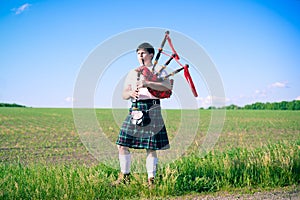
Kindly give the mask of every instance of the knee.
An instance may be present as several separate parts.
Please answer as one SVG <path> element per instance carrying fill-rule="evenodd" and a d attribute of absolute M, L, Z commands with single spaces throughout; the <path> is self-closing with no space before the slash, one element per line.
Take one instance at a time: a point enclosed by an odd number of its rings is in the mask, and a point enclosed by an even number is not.
<path fill-rule="evenodd" d="M 123 155 L 127 155 L 130 154 L 129 148 L 127 147 L 118 145 L 119 154 Z"/>
<path fill-rule="evenodd" d="M 157 155 L 156 150 L 147 150 L 147 157 L 150 157 L 157 158 Z"/>

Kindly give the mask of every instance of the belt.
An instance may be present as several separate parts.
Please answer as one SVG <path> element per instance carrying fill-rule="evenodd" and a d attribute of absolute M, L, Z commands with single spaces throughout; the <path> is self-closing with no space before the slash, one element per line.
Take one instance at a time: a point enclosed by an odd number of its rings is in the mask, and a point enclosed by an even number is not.
<path fill-rule="evenodd" d="M 146 99 L 144 100 L 138 100 L 137 102 L 145 103 L 150 104 L 160 104 L 160 99 Z"/>

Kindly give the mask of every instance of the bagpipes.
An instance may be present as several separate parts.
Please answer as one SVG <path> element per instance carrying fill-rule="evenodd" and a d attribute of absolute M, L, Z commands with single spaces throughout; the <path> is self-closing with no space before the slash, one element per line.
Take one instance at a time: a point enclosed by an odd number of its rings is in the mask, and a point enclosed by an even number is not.
<path fill-rule="evenodd" d="M 140 75 L 144 76 L 145 80 L 149 81 L 153 81 L 157 82 L 166 80 L 171 76 L 173 76 L 183 70 L 184 70 L 184 75 L 191 89 L 194 96 L 197 97 L 198 95 L 192 79 L 189 72 L 188 68 L 189 68 L 188 64 L 182 65 L 179 61 L 179 57 L 175 49 L 169 36 L 169 31 L 165 31 L 165 36 L 162 42 L 157 54 L 151 71 L 145 66 L 143 61 L 143 66 L 137 68 L 136 70 L 138 74 L 137 81 L 141 80 L 140 79 Z M 142 126 L 146 126 L 152 121 L 149 117 L 149 111 L 139 111 L 137 103 L 138 99 L 135 99 L 133 107 L 131 113 L 131 123 L 135 125 Z M 163 69 L 165 69 L 173 59 L 182 67 L 178 69 L 169 74 L 164 77 L 159 77 L 159 75 Z M 172 94 L 172 90 L 162 91 L 155 90 L 147 86 L 148 91 L 154 96 L 161 99 L 165 98 L 169 98 Z M 160 69 L 155 73 L 155 67 L 157 64 L 161 54 L 163 54 L 170 57 Z M 173 54 L 171 56 L 163 51 L 163 48 L 166 42 L 167 41 L 172 50 Z M 170 79 L 171 85 L 173 88 L 174 81 L 173 79 Z"/>
<path fill-rule="evenodd" d="M 179 62 L 180 58 L 175 49 L 172 43 L 171 39 L 169 35 L 169 31 L 165 31 L 165 36 L 162 42 L 154 61 L 154 63 L 151 72 L 147 67 L 143 66 L 142 66 L 136 69 L 137 72 L 142 74 L 148 82 L 149 81 L 153 81 L 158 82 L 163 81 L 167 79 L 171 76 L 173 76 L 183 70 L 184 70 L 184 75 L 191 89 L 194 96 L 197 97 L 198 95 L 194 84 L 188 69 L 190 65 L 186 64 L 184 65 Z M 158 76 L 162 70 L 166 68 L 173 59 L 182 67 L 178 69 L 169 74 L 164 77 L 158 77 Z M 149 92 L 154 96 L 161 99 L 165 98 L 169 98 L 172 94 L 172 89 L 170 90 L 164 91 L 152 90 L 154 89 L 148 87 Z M 162 54 L 163 54 L 169 57 L 170 57 L 160 69 L 156 73 L 155 70 L 155 66 L 156 66 L 161 55 Z M 166 42 L 167 40 L 169 45 L 172 50 L 172 55 L 170 55 L 163 51 L 163 48 Z M 174 81 L 173 79 L 170 79 L 171 85 L 173 88 Z"/>

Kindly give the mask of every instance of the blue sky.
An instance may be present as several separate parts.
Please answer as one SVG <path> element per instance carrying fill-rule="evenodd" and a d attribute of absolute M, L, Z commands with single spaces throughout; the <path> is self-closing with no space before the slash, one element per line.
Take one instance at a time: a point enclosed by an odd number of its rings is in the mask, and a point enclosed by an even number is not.
<path fill-rule="evenodd" d="M 223 82 L 226 98 L 226 104 L 244 105 L 259 101 L 263 102 L 288 101 L 300 99 L 300 13 L 300 0 L 222 0 L 160 1 L 123 1 L 119 0 L 111 1 L 97 1 L 67 0 L 63 1 L 37 0 L 16 1 L 12 0 L 0 0 L 0 102 L 16 103 L 36 107 L 71 107 L 75 82 L 83 63 L 88 56 L 97 46 L 113 36 L 128 30 L 150 27 L 155 27 L 177 31 L 192 39 L 204 49 L 214 63 Z M 105 75 L 108 80 L 107 88 L 99 88 L 107 91 L 106 99 L 96 94 L 95 106 L 100 107 L 110 107 L 112 95 L 109 91 L 109 86 L 120 80 L 114 80 L 112 72 Z M 203 88 L 200 78 L 192 74 L 193 78 L 196 83 L 199 95 L 198 101 L 200 106 L 208 106 L 211 98 L 210 94 Z M 137 61 L 133 55 L 132 62 Z M 127 71 L 133 67 L 129 65 Z"/>

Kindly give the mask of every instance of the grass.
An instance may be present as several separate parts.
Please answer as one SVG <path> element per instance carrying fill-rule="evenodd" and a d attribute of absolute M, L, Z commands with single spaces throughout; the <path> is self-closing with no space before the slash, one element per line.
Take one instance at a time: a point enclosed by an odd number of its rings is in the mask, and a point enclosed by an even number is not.
<path fill-rule="evenodd" d="M 174 162 L 160 166 L 156 180 L 157 184 L 155 190 L 150 190 L 145 186 L 146 174 L 142 173 L 133 174 L 132 185 L 114 188 L 109 185 L 117 176 L 118 170 L 111 168 L 100 163 L 91 156 L 82 144 L 76 132 L 71 109 L 44 109 L 22 108 L 0 108 L 0 199 L 134 199 L 165 198 L 173 196 L 180 196 L 193 193 L 212 193 L 222 191 L 263 189 L 291 186 L 300 186 L 300 111 L 227 111 L 223 130 L 213 150 L 204 156 L 198 149 L 208 128 L 211 111 L 200 110 L 200 125 L 194 142 L 187 154 Z M 112 141 L 116 138 L 118 131 L 118 125 L 114 120 L 111 109 L 97 109 L 96 113 L 99 123 Z M 176 131 L 179 127 L 178 121 L 181 116 L 179 110 L 166 110 L 167 119 L 166 124 L 172 139 L 176 135 Z"/>

